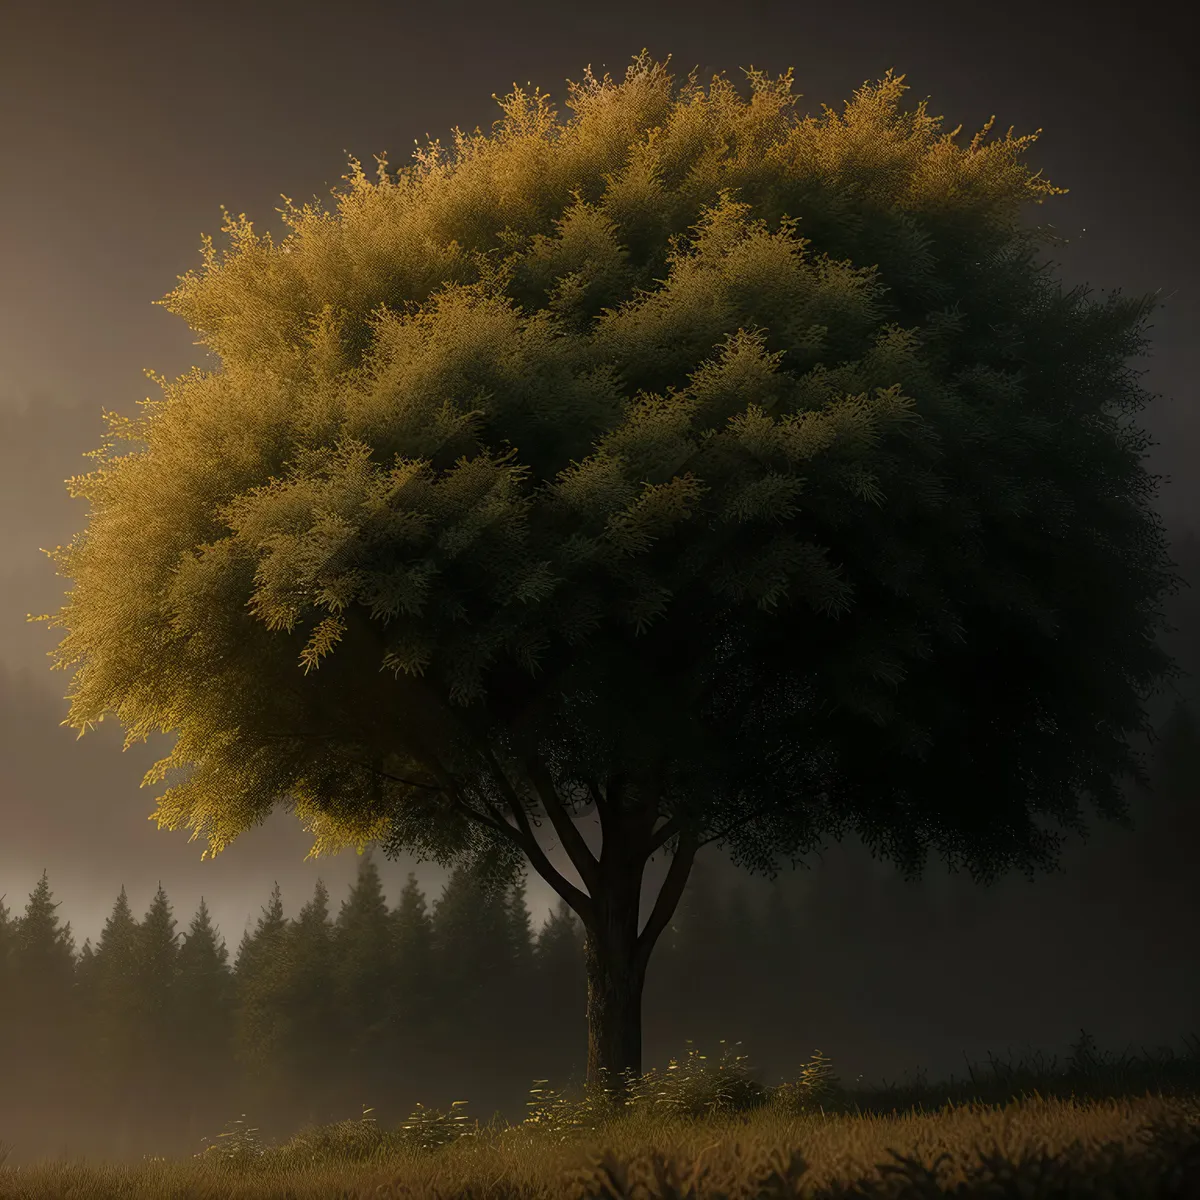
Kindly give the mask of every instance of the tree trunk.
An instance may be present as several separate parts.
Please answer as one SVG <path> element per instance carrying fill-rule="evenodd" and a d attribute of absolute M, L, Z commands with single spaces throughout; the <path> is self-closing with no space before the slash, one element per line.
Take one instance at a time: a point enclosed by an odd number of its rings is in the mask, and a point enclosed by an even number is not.
<path fill-rule="evenodd" d="M 641 1075 L 642 1053 L 641 1007 L 645 970 L 637 952 L 641 871 L 623 871 L 597 898 L 594 925 L 586 929 L 585 958 L 588 991 L 587 1008 L 588 1034 L 587 1082 L 589 1089 L 599 1088 L 616 1100 L 628 1095 L 628 1081 Z"/>

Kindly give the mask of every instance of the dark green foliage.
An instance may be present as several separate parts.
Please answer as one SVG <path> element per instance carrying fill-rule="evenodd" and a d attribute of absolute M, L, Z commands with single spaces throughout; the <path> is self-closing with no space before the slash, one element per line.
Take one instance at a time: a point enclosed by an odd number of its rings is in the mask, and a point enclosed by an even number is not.
<path fill-rule="evenodd" d="M 435 978 L 433 923 L 415 876 L 410 873 L 392 917 L 392 927 L 396 974 L 394 982 L 394 1012 L 397 1028 L 399 1061 L 426 1067 L 433 1056 L 428 1054 L 430 1032 L 434 1025 L 438 995 Z"/>
<path fill-rule="evenodd" d="M 7 1023 L 19 1034 L 10 1046 L 6 1074 L 15 1094 L 25 1094 L 28 1103 L 37 1107 L 49 1102 L 56 1090 L 55 1082 L 77 1058 L 78 1021 L 74 983 L 74 945 L 69 923 L 60 923 L 47 875 L 44 870 L 13 932 L 9 958 L 10 976 L 5 1006 Z"/>
<path fill-rule="evenodd" d="M 0 1057 L 5 1061 L 10 1060 L 16 1036 L 13 987 L 13 981 L 15 969 L 14 955 L 17 927 L 17 923 L 4 902 L 4 897 L 0 895 Z"/>
<path fill-rule="evenodd" d="M 286 930 L 285 949 L 276 962 L 277 990 L 273 993 L 276 1003 L 270 1015 L 276 1033 L 272 1049 L 282 1078 L 294 1087 L 302 1087 L 310 1120 L 328 1120 L 335 1105 L 338 1060 L 330 1053 L 330 1044 L 339 1045 L 345 1028 L 352 1028 L 360 1013 L 340 1007 L 346 998 L 336 992 L 339 976 L 327 888 L 319 879 L 312 896 Z"/>
<path fill-rule="evenodd" d="M 167 301 L 223 360 L 223 373 L 185 377 L 144 421 L 115 421 L 114 434 L 173 447 L 171 459 L 126 454 L 76 486 L 99 502 L 88 537 L 61 555 L 75 584 L 63 664 L 90 654 L 72 699 L 72 721 L 84 726 L 120 701 L 135 731 L 188 712 L 171 763 L 198 765 L 160 804 L 163 821 L 196 827 L 218 848 L 288 794 L 330 842 L 371 836 L 441 854 L 530 851 L 487 820 L 483 800 L 526 788 L 518 764 L 533 754 L 561 786 L 651 777 L 657 812 L 727 840 L 739 861 L 764 870 L 847 823 L 914 872 L 931 845 L 980 876 L 1052 863 L 1057 842 L 1031 822 L 1037 810 L 1077 825 L 1081 795 L 1115 817 L 1145 694 L 1169 667 L 1152 636 L 1172 578 L 1132 415 L 1146 399 L 1125 359 L 1139 352 L 1154 298 L 1089 300 L 1082 288 L 1066 293 L 1034 255 L 1049 233 L 1020 225 L 1021 206 L 1060 192 L 1019 161 L 1032 136 L 956 146 L 924 108 L 900 113 L 901 78 L 862 88 L 842 116 L 792 120 L 791 81 L 751 72 L 753 107 L 717 78 L 708 95 L 642 56 L 620 86 L 592 79 L 571 89 L 577 116 L 566 137 L 543 97 L 511 96 L 497 141 L 463 138 L 454 165 L 435 152 L 376 188 L 356 169 L 337 220 L 289 210 L 294 232 L 280 248 L 233 222 L 234 251 L 186 277 Z M 236 426 L 239 452 L 205 457 L 195 447 L 225 445 Z M 978 780 L 971 804 L 960 804 L 962 777 Z M 131 645 L 117 654 L 114 619 Z"/>
<path fill-rule="evenodd" d="M 169 1058 L 189 1081 L 187 1096 L 193 1130 L 201 1114 L 225 1103 L 234 1090 L 233 1029 L 234 981 L 228 963 L 228 949 L 213 925 L 203 896 L 179 948 L 175 998 L 173 1008 L 174 1040 Z"/>
<path fill-rule="evenodd" d="M 1127 824 L 1123 784 L 1146 776 L 1130 737 L 1149 728 L 1145 701 L 1174 670 L 1161 645 L 1162 603 L 1176 586 L 1135 417 L 1148 398 L 1128 360 L 1145 352 L 1155 298 L 1066 290 L 1039 255 L 1055 236 L 1023 222 L 1026 208 L 1060 192 L 1022 161 L 1036 135 L 988 140 L 991 122 L 964 147 L 921 105 L 902 112 L 903 76 L 862 87 L 841 113 L 795 119 L 790 71 L 776 80 L 750 69 L 750 103 L 724 79 L 682 85 L 643 52 L 619 85 L 592 77 L 572 86 L 565 125 L 540 94 L 513 93 L 494 137 L 457 137 L 453 159 L 431 146 L 415 165 L 371 184 L 356 161 L 336 214 L 289 205 L 283 245 L 229 220 L 232 247 L 219 262 L 213 246 L 162 303 L 189 322 L 221 366 L 179 378 L 136 420 L 114 416 L 98 469 L 70 486 L 94 503 L 88 530 L 54 557 L 73 585 L 57 665 L 77 664 L 69 721 L 80 729 L 117 712 L 133 740 L 159 728 L 179 735 L 146 782 L 189 769 L 158 801 L 159 822 L 204 836 L 213 854 L 283 803 L 308 824 L 318 850 L 372 843 L 470 869 L 477 885 L 502 894 L 528 861 L 578 913 L 587 930 L 589 1072 L 641 1070 L 640 998 L 647 965 L 703 845 L 726 845 L 735 865 L 769 874 L 849 831 L 914 877 L 932 849 L 980 882 L 1056 866 L 1065 829 L 1085 834 L 1084 808 Z M 645 862 L 666 849 L 671 870 L 641 932 L 637 908 Z M 535 831 L 547 819 L 584 885 L 577 887 L 550 863 Z M 482 993 L 447 970 L 454 1018 L 480 1009 Z M 602 820 L 604 854 L 592 853 L 574 820 L 593 808 Z M 501 990 L 512 964 L 500 954 L 480 969 Z M 498 909 L 444 917 L 489 930 Z M 367 1045 L 382 1017 L 369 1013 L 356 1033 Z"/>
<path fill-rule="evenodd" d="M 264 1101 L 276 1095 L 283 1085 L 278 1070 L 281 1027 L 276 1017 L 286 987 L 285 956 L 288 930 L 279 886 L 277 882 L 253 930 L 245 933 L 240 944 L 235 965 L 236 989 L 234 1028 L 234 1046 L 237 1059 L 255 1082 L 255 1098 Z"/>
<path fill-rule="evenodd" d="M 136 931 L 136 1053 L 139 1081 L 152 1095 L 160 1095 L 165 1091 L 170 1070 L 171 1052 L 177 1036 L 176 1017 L 179 941 L 176 924 L 167 895 L 160 884 L 145 915 Z"/>
<path fill-rule="evenodd" d="M 17 925 L 13 942 L 14 964 L 18 978 L 17 990 L 31 1012 L 38 1012 L 47 1019 L 67 1003 L 73 981 L 74 947 L 69 923 L 61 924 L 57 914 L 58 904 L 53 900 L 47 874 L 45 870 L 29 898 L 22 917 Z"/>
<path fill-rule="evenodd" d="M 332 981 L 337 1015 L 343 1026 L 344 1065 L 349 1078 L 372 1091 L 384 1085 L 382 1063 L 392 1060 L 391 1045 L 395 1014 L 393 984 L 396 972 L 393 954 L 392 925 L 377 866 L 370 855 L 362 857 L 355 882 L 338 915 L 334 931 L 337 965 Z"/>
<path fill-rule="evenodd" d="M 255 974 L 278 953 L 285 935 L 286 921 L 283 910 L 281 891 L 276 881 L 269 898 L 268 905 L 263 908 L 254 929 L 245 933 L 240 944 L 235 966 L 239 978 L 246 978 Z"/>
<path fill-rule="evenodd" d="M 121 896 L 92 956 L 76 962 L 77 983 L 91 999 L 78 1010 L 78 1058 L 63 1068 L 103 1104 L 83 1115 L 105 1151 L 131 1155 L 172 1146 L 194 1151 L 201 1132 L 219 1128 L 231 1112 L 246 1111 L 274 1137 L 375 1104 L 382 1129 L 391 1128 L 422 1099 L 443 1108 L 465 1093 L 486 1112 L 501 1103 L 512 1118 L 524 1112 L 517 1097 L 534 1079 L 581 1083 L 581 1039 L 586 995 L 580 923 L 562 902 L 537 932 L 532 971 L 516 978 L 509 998 L 490 992 L 493 965 L 520 946 L 517 889 L 506 899 L 475 889 L 475 912 L 495 902 L 501 915 L 476 930 L 464 923 L 475 957 L 454 953 L 445 926 L 437 943 L 421 891 L 411 875 L 394 910 L 362 924 L 383 942 L 356 941 L 355 955 L 396 956 L 393 978 L 375 977 L 391 1004 L 392 1035 L 375 1044 L 375 1059 L 354 1059 L 355 1033 L 338 1004 L 336 986 L 345 969 L 329 917 L 329 897 L 321 884 L 293 921 L 285 920 L 277 889 L 259 922 L 259 937 L 281 928 L 283 949 L 266 960 L 244 951 L 239 960 L 244 970 L 259 972 L 257 991 L 229 976 L 225 950 L 202 902 L 178 951 L 172 1006 L 175 1035 L 164 1056 L 165 1078 L 153 1093 L 119 1062 L 95 1055 L 98 1030 L 124 1030 L 135 1050 L 141 1027 L 127 1024 L 143 1007 L 138 997 L 112 986 L 101 1004 L 95 980 L 124 937 L 131 958 L 142 938 Z M 761 908 L 720 890 L 702 872 L 691 882 L 678 912 L 678 946 L 671 931 L 654 968 L 648 999 L 652 1041 L 661 1051 L 690 1036 L 698 1048 L 642 1089 L 690 1112 L 748 1097 L 756 1085 L 720 1058 L 712 1029 L 719 1022 L 748 1031 L 754 1047 L 809 1036 L 801 988 L 775 996 L 779 961 L 804 951 L 781 886 L 772 885 Z M 778 1099 L 803 1106 L 846 1104 L 847 1096 L 819 1053 Z M 446 1002 L 437 988 L 441 952 L 448 952 L 462 988 L 488 1002 L 444 1027 L 434 1019 Z M 230 1023 L 251 995 L 264 1037 L 257 1056 L 234 1065 L 228 1045 Z M 1138 1094 L 1147 1087 L 1183 1085 L 1187 1064 L 1121 1067 L 1123 1084 Z M 1105 1067 L 1088 1039 L 1081 1038 L 1068 1063 L 1074 1088 L 1096 1090 Z M 1046 1071 L 1012 1074 L 993 1064 L 988 1102 L 1043 1085 Z M 556 1092 L 535 1084 L 541 1125 L 568 1128 L 574 1120 Z M 883 1109 L 945 1098 L 917 1083 L 888 1089 L 875 1099 Z M 379 912 L 368 866 L 340 911 Z M 22 1110 L 43 1121 L 60 1109 L 61 1097 L 49 1094 Z M 472 910 L 470 881 L 458 880 L 449 897 L 463 918 Z M 297 1140 L 314 1153 L 342 1136 L 325 1127 Z M 424 1111 L 409 1124 L 426 1132 L 454 1122 Z M 734 972 L 742 972 L 730 998 L 712 982 Z M 962 1100 L 985 1086 L 977 1077 L 951 1094 Z M 696 960 L 712 956 L 704 983 L 696 981 Z M 167 911 L 164 892 L 150 910 Z M 136 971 L 121 986 L 138 988 Z M 237 1137 L 218 1142 L 227 1151 Z"/>
<path fill-rule="evenodd" d="M 482 890 L 477 874 L 465 865 L 454 868 L 433 911 L 433 936 L 438 965 L 439 1027 L 454 1048 L 453 1053 L 461 1063 L 472 1061 L 485 1041 L 495 1041 L 495 1026 L 502 1026 L 508 1008 L 502 1001 L 510 982 L 512 965 L 511 924 L 505 893 Z"/>
<path fill-rule="evenodd" d="M 38 1039 L 52 1040 L 57 1028 L 70 1014 L 73 988 L 73 941 L 69 923 L 61 924 L 45 870 L 28 900 L 21 918 L 16 927 L 12 945 L 13 995 L 16 1019 Z"/>
<path fill-rule="evenodd" d="M 513 884 L 506 901 L 506 913 L 508 920 L 507 940 L 511 948 L 511 967 L 513 978 L 522 981 L 528 978 L 534 959 L 534 945 L 531 918 L 526 901 L 524 880 Z"/>
<path fill-rule="evenodd" d="M 541 1031 L 530 1066 L 539 1077 L 561 1079 L 578 1078 L 584 1065 L 587 986 L 583 955 L 584 932 L 580 922 L 564 900 L 560 900 L 538 934 L 535 949 L 535 990 L 530 1002 L 537 1028 Z"/>
<path fill-rule="evenodd" d="M 112 1084 L 121 1100 L 119 1106 L 128 1112 L 128 1100 L 135 1090 L 140 1037 L 139 1018 L 143 1003 L 140 992 L 139 955 L 139 928 L 130 908 L 126 891 L 123 886 L 102 930 L 91 961 L 77 968 L 87 1020 L 86 1029 L 92 1067 L 98 1077 Z"/>
<path fill-rule="evenodd" d="M 230 1001 L 232 978 L 228 963 L 228 951 L 224 941 L 213 925 L 205 899 L 201 897 L 199 905 L 180 946 L 178 956 L 178 1012 L 192 1012 L 198 1019 L 205 1010 L 226 1007 Z M 214 1043 L 205 1035 L 195 1039 L 205 1052 L 221 1056 L 222 1045 L 219 1039 Z M 183 1020 L 182 1031 L 195 1029 L 192 1022 Z"/>

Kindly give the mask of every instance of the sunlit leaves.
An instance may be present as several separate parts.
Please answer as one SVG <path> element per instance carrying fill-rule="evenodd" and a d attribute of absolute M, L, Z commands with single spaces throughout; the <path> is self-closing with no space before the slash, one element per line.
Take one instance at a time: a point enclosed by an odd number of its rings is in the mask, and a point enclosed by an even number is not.
<path fill-rule="evenodd" d="M 842 771 L 837 805 L 875 833 L 904 808 L 927 807 L 923 821 L 905 819 L 905 852 L 956 815 L 947 778 L 963 776 L 1001 805 L 1036 777 L 1048 811 L 1065 812 L 1083 784 L 1110 800 L 1141 687 L 1163 666 L 1151 647 L 1152 599 L 1167 584 L 1136 433 L 1116 425 L 1140 395 L 1125 366 L 1148 305 L 1064 294 L 1031 258 L 1037 234 L 1020 228 L 1021 205 L 1057 192 L 1020 162 L 1030 137 L 959 146 L 924 109 L 900 112 L 901 77 L 859 90 L 843 113 L 795 119 L 790 81 L 751 71 L 748 103 L 724 80 L 682 86 L 642 55 L 619 86 L 590 76 L 571 89 L 565 125 L 541 95 L 512 94 L 495 136 L 455 134 L 454 155 L 426 147 L 412 167 L 370 183 L 355 160 L 335 213 L 288 204 L 282 245 L 229 218 L 224 256 L 205 238 L 203 264 L 164 299 L 222 363 L 166 384 L 138 422 L 112 416 L 96 470 L 70 484 L 93 504 L 88 530 L 54 557 L 73 583 L 58 664 L 76 666 L 70 720 L 79 727 L 115 711 L 133 738 L 174 730 L 179 739 L 162 769 L 192 771 L 159 799 L 158 818 L 223 846 L 282 801 L 298 806 L 322 849 L 374 837 L 447 856 L 495 851 L 476 816 L 493 800 L 480 750 L 521 736 L 568 782 L 625 772 L 656 782 L 664 810 L 712 814 L 776 805 L 738 845 L 751 862 L 771 861 L 756 835 L 805 840 Z M 1019 717 L 1040 689 L 1059 742 L 1024 741 Z M 886 764 L 915 747 L 931 752 L 922 778 L 887 773 Z"/>

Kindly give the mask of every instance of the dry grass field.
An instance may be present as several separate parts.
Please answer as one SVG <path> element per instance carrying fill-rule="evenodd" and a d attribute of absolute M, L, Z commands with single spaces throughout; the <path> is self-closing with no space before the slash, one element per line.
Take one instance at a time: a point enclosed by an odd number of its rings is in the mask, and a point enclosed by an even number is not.
<path fill-rule="evenodd" d="M 367 1111 L 360 1119 L 303 1131 L 281 1144 L 265 1144 L 245 1120 L 235 1121 L 193 1159 L 105 1165 L 63 1161 L 0 1168 L 0 1200 L 234 1200 L 406 1197 L 448 1200 L 753 1200 L 758 1197 L 877 1198 L 925 1197 L 1082 1198 L 1200 1197 L 1200 1043 L 1181 1056 L 1163 1053 L 1113 1061 L 1099 1058 L 1085 1034 L 1066 1065 L 997 1062 L 964 1080 L 853 1092 L 840 1087 L 829 1061 L 816 1054 L 797 1082 L 764 1089 L 739 1055 L 728 1050 L 715 1065 L 693 1050 L 661 1076 L 652 1071 L 634 1084 L 631 1101 L 617 1110 L 595 1094 L 572 1097 L 534 1088 L 527 1119 L 519 1124 L 471 1122 L 457 1104 L 451 1112 L 417 1111 L 397 1129 L 382 1129 Z"/>

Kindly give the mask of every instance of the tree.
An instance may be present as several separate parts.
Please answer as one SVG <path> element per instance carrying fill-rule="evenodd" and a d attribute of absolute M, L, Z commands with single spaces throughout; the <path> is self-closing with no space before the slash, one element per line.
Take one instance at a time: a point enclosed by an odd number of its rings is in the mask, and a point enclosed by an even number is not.
<path fill-rule="evenodd" d="M 178 1042 L 174 1060 L 189 1084 L 186 1100 L 191 1134 L 195 1135 L 200 1115 L 212 1112 L 226 1099 L 232 1056 L 233 979 L 229 968 L 227 947 L 212 922 L 205 900 L 203 896 L 179 948 L 177 983 L 173 1013 Z"/>
<path fill-rule="evenodd" d="M 174 1021 L 178 971 L 179 939 L 170 902 L 160 882 L 150 905 L 136 932 L 136 1062 L 139 1091 L 143 1104 L 149 1103 L 151 1113 L 158 1112 L 171 1092 L 171 1078 L 175 1073 L 174 1053 L 177 1047 L 177 1028 Z"/>
<path fill-rule="evenodd" d="M 317 880 L 312 899 L 301 908 L 298 918 L 288 927 L 286 935 L 287 953 L 282 956 L 278 967 L 283 977 L 275 1017 L 280 1029 L 278 1052 L 283 1073 L 306 1105 L 310 1123 L 331 1114 L 318 1110 L 317 1096 L 327 1096 L 339 1045 L 338 1009 L 333 992 L 336 980 L 333 928 L 330 918 L 328 890 L 322 880 Z"/>
<path fill-rule="evenodd" d="M 525 878 L 517 878 L 503 900 L 502 909 L 505 918 L 502 941 L 506 952 L 505 975 L 496 997 L 495 1014 L 509 1034 L 500 1047 L 506 1052 L 502 1057 L 504 1074 L 508 1078 L 525 1069 L 530 1047 L 539 1040 L 542 1030 L 530 1001 L 530 986 L 534 982 L 535 952 L 532 921 L 527 902 Z"/>
<path fill-rule="evenodd" d="M 514 975 L 517 979 L 527 980 L 533 967 L 534 951 L 532 920 L 528 907 L 524 880 L 520 879 L 513 884 L 506 898 L 504 909 L 507 919 L 507 939 Z"/>
<path fill-rule="evenodd" d="M 89 977 L 94 964 L 95 954 L 91 945 L 90 938 L 86 938 L 76 962 L 76 984 L 78 985 L 81 980 Z M 0 920 L 3 920 L 4 913 L 0 911 Z M 2 902 L 0 902 L 0 909 L 2 909 Z"/>
<path fill-rule="evenodd" d="M 273 885 L 268 902 L 262 909 L 253 931 L 246 931 L 240 944 L 235 964 L 235 970 L 239 978 L 251 976 L 281 949 L 286 934 L 287 922 L 283 912 L 281 890 L 277 880 Z"/>
<path fill-rule="evenodd" d="M 0 896 L 0 1060 L 10 1061 L 16 1035 L 12 1012 L 13 986 L 13 957 L 17 931 L 17 923 L 4 903 L 4 896 Z"/>
<path fill-rule="evenodd" d="M 1131 368 L 1158 300 L 1065 291 L 1039 253 L 1056 235 L 1023 223 L 1025 206 L 1061 192 L 1021 159 L 1036 135 L 958 143 L 924 107 L 902 112 L 903 75 L 861 88 L 842 113 L 794 119 L 791 79 L 749 70 L 750 103 L 724 78 L 681 88 L 643 52 L 624 78 L 572 84 L 565 125 L 542 95 L 511 94 L 494 136 L 456 134 L 455 156 L 434 143 L 393 178 L 381 156 L 375 185 L 355 160 L 336 214 L 288 205 L 282 244 L 229 217 L 223 258 L 205 238 L 204 265 L 159 302 L 189 323 L 221 365 L 168 383 L 137 420 L 112 414 L 99 468 L 70 486 L 93 502 L 87 531 L 54 557 L 74 589 L 53 622 L 65 629 L 57 665 L 76 669 L 69 722 L 81 730 L 115 711 L 136 738 L 162 728 L 179 736 L 148 781 L 190 767 L 157 801 L 160 824 L 193 829 L 214 854 L 282 802 L 312 828 L 316 852 L 378 840 L 386 851 L 477 864 L 492 887 L 508 885 L 526 860 L 578 914 L 586 930 L 590 1078 L 641 1068 L 641 987 L 701 846 L 724 845 L 735 865 L 769 874 L 849 830 L 915 877 L 932 849 L 985 885 L 1011 869 L 1053 869 L 1063 841 L 1036 818 L 1084 833 L 1083 805 L 1128 825 L 1122 778 L 1145 773 L 1128 735 L 1146 728 L 1145 699 L 1174 667 L 1155 639 L 1174 576 L 1134 415 L 1147 398 Z M 672 861 L 644 923 L 638 906 L 645 863 L 660 851 Z M 580 883 L 552 864 L 537 831 L 546 819 Z M 575 821 L 594 810 L 602 831 L 597 853 Z"/>
<path fill-rule="evenodd" d="M 234 1050 L 253 1099 L 260 1102 L 276 1098 L 281 1082 L 279 1075 L 279 1024 L 276 1017 L 285 980 L 282 966 L 286 945 L 287 924 L 282 905 L 281 889 L 276 881 L 253 931 L 244 932 L 235 963 Z"/>
<path fill-rule="evenodd" d="M 433 925 L 424 894 L 414 873 L 410 872 L 395 910 L 392 914 L 394 944 L 397 961 L 400 992 L 414 999 L 427 989 L 433 970 Z M 432 994 L 429 992 L 425 1005 L 432 1003 Z"/>
<path fill-rule="evenodd" d="M 60 925 L 46 870 L 42 872 L 17 925 L 10 959 L 12 970 L 12 995 L 7 1015 L 18 1037 L 14 1057 L 18 1069 L 12 1070 L 13 1060 L 8 1061 L 12 1077 L 19 1078 L 25 1072 L 25 1101 L 34 1108 L 50 1096 L 75 1056 L 74 1034 L 77 1029 L 74 1008 L 74 945 L 69 922 Z"/>
<path fill-rule="evenodd" d="M 369 853 L 360 860 L 356 879 L 341 907 L 334 927 L 335 981 L 337 1009 L 342 1025 L 342 1046 L 349 1079 L 359 1086 L 376 1082 L 383 1063 L 391 1059 L 391 1042 L 394 1029 L 393 988 L 394 977 L 392 925 L 377 865 Z"/>
<path fill-rule="evenodd" d="M 410 872 L 396 908 L 392 914 L 396 990 L 393 1003 L 396 1023 L 398 1062 L 420 1074 L 436 1060 L 436 1051 L 430 1052 L 430 1031 L 434 1024 L 435 1009 L 433 924 L 415 874 Z"/>
<path fill-rule="evenodd" d="M 461 863 L 449 875 L 440 897 L 433 907 L 432 924 L 439 1011 L 435 1027 L 438 1038 L 445 1044 L 447 1057 L 459 1064 L 475 1062 L 484 1043 L 493 1043 L 497 1040 L 489 1025 L 501 1020 L 495 1000 L 507 981 L 509 920 L 505 902 L 505 892 L 486 888 L 477 871 Z"/>
<path fill-rule="evenodd" d="M 17 993 L 24 1002 L 25 1019 L 36 1025 L 45 1025 L 51 1028 L 69 1003 L 74 975 L 74 941 L 71 935 L 71 922 L 59 925 L 58 902 L 54 898 L 46 870 L 30 894 L 23 917 L 18 921 L 13 944 L 13 962 Z"/>
<path fill-rule="evenodd" d="M 543 1057 L 549 1049 L 549 1062 L 535 1067 L 548 1078 L 559 1074 L 573 1075 L 577 1068 L 577 1056 L 568 1055 L 564 1064 L 561 1057 L 580 1033 L 586 1034 L 587 981 L 584 966 L 584 938 L 580 923 L 565 900 L 561 897 L 538 933 L 535 951 L 535 1008 L 542 1028 L 548 1032 L 537 1043 L 536 1053 Z"/>
<path fill-rule="evenodd" d="M 106 1116 L 111 1119 L 116 1112 L 127 1122 L 134 1085 L 133 1075 L 139 1032 L 138 942 L 139 926 L 131 911 L 126 890 L 123 885 L 103 928 L 90 962 L 81 963 L 78 973 L 84 996 L 85 1027 L 91 1057 L 99 1076 L 99 1094 L 109 1097 Z"/>

